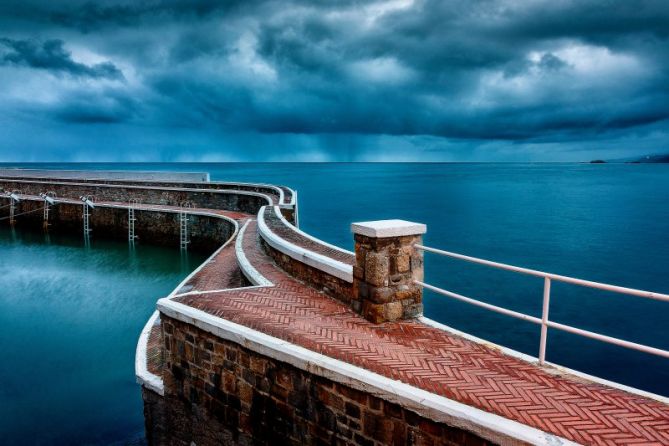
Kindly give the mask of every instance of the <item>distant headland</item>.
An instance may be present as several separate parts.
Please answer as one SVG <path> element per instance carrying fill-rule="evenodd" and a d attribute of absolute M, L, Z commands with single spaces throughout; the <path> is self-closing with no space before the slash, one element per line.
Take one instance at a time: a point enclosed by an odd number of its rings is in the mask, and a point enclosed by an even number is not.
<path fill-rule="evenodd" d="M 608 160 L 596 159 L 589 162 L 591 164 L 618 163 L 638 164 L 647 163 L 669 163 L 669 154 L 656 154 L 652 155 L 647 155 L 640 157 L 625 158 L 619 159 Z"/>

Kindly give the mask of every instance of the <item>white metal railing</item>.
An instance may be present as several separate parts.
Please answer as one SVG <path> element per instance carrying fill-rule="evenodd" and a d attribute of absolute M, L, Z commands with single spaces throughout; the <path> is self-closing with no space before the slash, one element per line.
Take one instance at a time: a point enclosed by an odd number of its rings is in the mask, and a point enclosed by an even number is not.
<path fill-rule="evenodd" d="M 549 320 L 551 281 L 558 281 L 575 285 L 662 301 L 669 302 L 669 295 L 589 281 L 510 265 L 477 258 L 416 244 L 415 248 L 424 251 L 495 268 L 544 278 L 542 313 L 540 318 L 511 310 L 484 302 L 427 284 L 421 281 L 414 281 L 419 285 L 427 289 L 442 295 L 502 314 L 530 322 L 541 326 L 539 354 L 538 359 L 542 366 L 545 362 L 547 339 L 547 331 L 549 327 L 585 337 L 609 343 L 631 349 L 669 358 L 669 351 L 632 342 L 559 323 Z"/>

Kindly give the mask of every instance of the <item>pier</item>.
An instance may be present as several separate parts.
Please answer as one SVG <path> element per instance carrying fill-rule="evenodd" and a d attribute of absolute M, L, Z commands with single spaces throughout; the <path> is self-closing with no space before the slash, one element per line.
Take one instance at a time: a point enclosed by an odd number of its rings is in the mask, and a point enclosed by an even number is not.
<path fill-rule="evenodd" d="M 468 257 L 423 245 L 424 224 L 395 220 L 351 223 L 351 251 L 323 242 L 299 229 L 298 194 L 286 186 L 209 181 L 208 174 L 132 174 L 0 170 L 0 223 L 45 230 L 81 233 L 83 237 L 109 237 L 134 243 L 152 243 L 213 253 L 168 296 L 160 299 L 139 338 L 135 362 L 136 374 L 144 400 L 147 436 L 151 445 L 275 444 L 440 445 L 526 444 L 669 445 L 669 399 L 556 366 L 545 355 L 549 327 L 661 356 L 669 356 L 669 352 L 561 325 L 549 320 L 551 280 L 573 280 L 575 284 L 667 301 L 669 296 L 579 280 Z M 543 314 L 527 316 L 430 286 L 422 270 L 428 254 L 445 255 L 538 276 L 545 281 Z M 423 316 L 422 301 L 424 288 L 538 325 L 542 335 L 535 359 L 460 332 Z"/>

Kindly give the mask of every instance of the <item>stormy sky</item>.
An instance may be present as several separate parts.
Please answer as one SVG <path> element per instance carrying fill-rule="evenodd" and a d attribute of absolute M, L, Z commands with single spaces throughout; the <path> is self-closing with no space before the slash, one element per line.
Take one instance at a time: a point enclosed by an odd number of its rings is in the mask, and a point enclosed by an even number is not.
<path fill-rule="evenodd" d="M 336 1 L 314 0 L 262 1 L 187 0 L 123 1 L 3 0 L 0 5 L 0 161 L 576 161 L 669 152 L 669 1 L 613 0 L 442 0 Z"/>

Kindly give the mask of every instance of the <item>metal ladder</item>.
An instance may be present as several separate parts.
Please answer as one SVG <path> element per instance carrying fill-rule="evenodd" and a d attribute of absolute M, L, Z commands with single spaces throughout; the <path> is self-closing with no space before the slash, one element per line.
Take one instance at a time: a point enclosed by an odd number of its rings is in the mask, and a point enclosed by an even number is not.
<path fill-rule="evenodd" d="M 189 202 L 185 202 L 181 204 L 181 209 L 179 213 L 180 227 L 180 246 L 181 250 L 187 250 L 188 245 L 190 242 L 188 234 L 188 230 L 189 216 L 188 210 L 192 208 L 192 204 Z"/>
<path fill-rule="evenodd" d="M 16 203 L 14 199 L 10 197 L 10 204 L 9 213 L 10 211 L 9 217 L 9 221 L 10 225 L 14 226 L 16 221 L 15 218 L 15 209 Z"/>
<path fill-rule="evenodd" d="M 18 197 L 21 193 L 22 192 L 18 190 L 14 190 L 9 194 L 10 198 L 10 209 L 9 222 L 11 226 L 14 226 L 16 222 L 15 218 L 16 212 L 16 205 L 19 201 Z"/>
<path fill-rule="evenodd" d="M 51 205 L 55 205 L 55 200 L 56 194 L 53 192 L 41 193 L 40 195 L 44 200 L 43 223 L 43 229 L 47 232 L 49 225 L 50 227 L 49 218 Z"/>
<path fill-rule="evenodd" d="M 92 230 L 90 227 L 90 207 L 85 204 L 84 203 L 83 214 L 83 228 L 84 236 L 89 236 L 89 235 Z"/>
<path fill-rule="evenodd" d="M 135 224 L 136 220 L 135 213 L 135 209 L 140 202 L 136 199 L 132 199 L 129 206 L 128 211 L 128 238 L 129 242 L 134 243 L 137 237 L 135 231 Z"/>
<path fill-rule="evenodd" d="M 93 196 L 82 196 L 81 199 L 83 202 L 83 229 L 84 237 L 87 239 L 92 231 L 90 223 L 91 208 L 94 208 L 93 200 Z"/>

